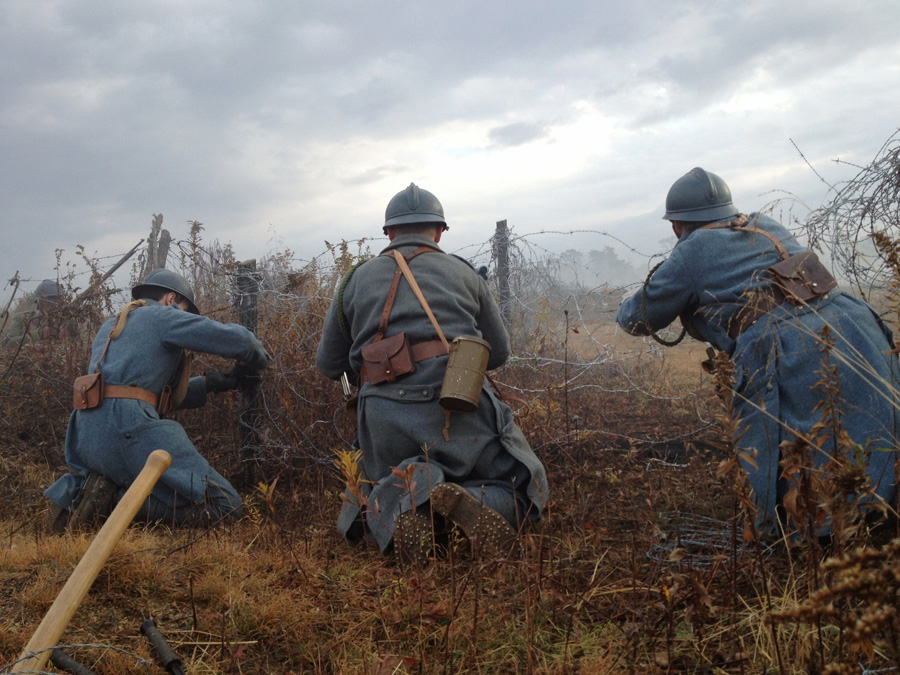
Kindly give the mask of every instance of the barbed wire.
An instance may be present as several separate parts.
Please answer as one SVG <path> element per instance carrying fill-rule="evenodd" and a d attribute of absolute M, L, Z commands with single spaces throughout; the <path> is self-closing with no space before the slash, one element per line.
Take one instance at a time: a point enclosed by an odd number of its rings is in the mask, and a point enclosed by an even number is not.
<path fill-rule="evenodd" d="M 23 656 L 12 662 L 0 666 L 0 673 L 9 673 L 11 668 L 20 663 L 47 652 L 52 652 L 57 649 L 99 649 L 116 652 L 134 658 L 137 666 L 143 667 L 148 673 L 152 673 L 152 662 L 126 649 L 109 644 L 83 643 L 85 644 L 63 644 L 51 646 Z M 54 675 L 54 673 L 48 671 L 30 670 L 20 670 L 19 673 L 26 673 L 38 675 Z"/>
<path fill-rule="evenodd" d="M 835 264 L 845 277 L 853 283 L 859 293 L 865 296 L 876 290 L 885 290 L 889 276 L 885 274 L 884 263 L 868 240 L 872 232 L 883 232 L 893 239 L 900 237 L 900 128 L 882 146 L 871 163 L 865 166 L 859 166 L 837 160 L 838 163 L 859 169 L 857 174 L 847 182 L 831 187 L 835 194 L 825 205 L 812 211 L 802 224 L 812 246 L 823 246 L 830 254 Z"/>
<path fill-rule="evenodd" d="M 647 339 L 625 337 L 614 321 L 620 302 L 644 277 L 629 262 L 602 249 L 608 242 L 649 264 L 666 253 L 635 248 L 614 235 L 599 229 L 540 230 L 521 235 L 508 227 L 508 294 L 503 299 L 512 319 L 510 327 L 514 356 L 494 375 L 501 388 L 517 395 L 542 414 L 538 445 L 551 446 L 576 440 L 566 424 L 553 424 L 554 399 L 562 393 L 577 406 L 566 413 L 581 419 L 579 434 L 653 444 L 700 436 L 715 425 L 709 381 L 671 384 L 669 374 L 670 353 Z M 272 253 L 256 261 L 260 339 L 275 359 L 256 404 L 253 449 L 261 461 L 289 467 L 301 461 L 330 465 L 334 449 L 352 444 L 352 432 L 341 413 L 343 397 L 336 384 L 323 382 L 314 361 L 324 319 L 340 279 L 353 263 L 371 256 L 383 237 L 333 243 L 306 260 L 286 250 Z M 783 195 L 765 208 L 790 221 L 791 229 L 806 232 L 812 245 L 828 244 L 836 260 L 860 287 L 881 283 L 881 267 L 861 263 L 862 226 L 889 228 L 900 219 L 900 139 L 896 133 L 888 140 L 875 160 L 842 188 L 834 187 L 836 198 L 804 220 L 798 217 L 796 203 Z M 168 267 L 184 271 L 197 289 L 197 301 L 208 316 L 227 322 L 235 320 L 237 308 L 247 301 L 241 286 L 242 270 L 231 245 L 201 241 L 202 223 L 190 222 L 190 237 L 171 243 L 165 260 Z M 611 428 L 600 410 L 591 410 L 591 401 L 601 396 L 680 407 L 687 421 L 674 429 Z M 496 235 L 454 251 L 473 263 L 496 270 L 488 279 L 499 296 Z M 30 374 L 51 390 L 64 388 L 68 374 L 61 378 L 53 361 L 34 357 L 24 360 Z M 579 246 L 561 254 L 550 250 L 541 242 L 547 235 L 579 237 Z M 69 283 L 83 274 L 94 274 L 113 255 L 91 258 L 78 250 L 89 270 L 76 271 L 66 262 Z M 145 272 L 146 250 L 139 253 L 132 262 L 132 282 Z M 595 250 L 583 244 L 584 235 L 600 241 Z M 610 263 L 608 269 L 591 262 L 593 256 Z"/>

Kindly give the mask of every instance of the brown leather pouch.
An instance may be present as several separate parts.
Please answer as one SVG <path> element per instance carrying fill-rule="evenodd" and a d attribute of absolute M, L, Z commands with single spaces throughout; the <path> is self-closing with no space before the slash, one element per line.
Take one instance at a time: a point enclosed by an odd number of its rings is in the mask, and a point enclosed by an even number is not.
<path fill-rule="evenodd" d="M 97 372 L 92 374 L 81 376 L 75 379 L 73 386 L 73 407 L 77 410 L 84 410 L 96 408 L 101 405 L 104 397 L 104 392 L 103 377 L 101 372 Z"/>
<path fill-rule="evenodd" d="M 157 407 L 157 412 L 161 418 L 165 418 L 173 410 L 173 400 L 172 402 L 173 391 L 171 386 L 165 385 L 160 395 Z"/>
<path fill-rule="evenodd" d="M 385 382 L 394 382 L 398 377 L 415 372 L 415 364 L 406 332 L 402 332 L 364 346 L 361 351 L 365 364 L 365 376 L 368 382 L 376 385 Z"/>
<path fill-rule="evenodd" d="M 791 256 L 768 268 L 770 274 L 774 282 L 783 292 L 787 300 L 794 304 L 805 304 L 825 294 L 837 286 L 836 280 L 819 260 L 815 252 L 808 250 L 802 253 Z"/>

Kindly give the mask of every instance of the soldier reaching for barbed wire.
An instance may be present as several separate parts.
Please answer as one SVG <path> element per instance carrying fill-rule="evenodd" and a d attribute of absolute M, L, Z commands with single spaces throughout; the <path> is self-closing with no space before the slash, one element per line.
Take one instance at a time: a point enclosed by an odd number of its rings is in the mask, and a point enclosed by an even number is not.
<path fill-rule="evenodd" d="M 241 516 L 242 500 L 230 483 L 210 466 L 190 441 L 181 424 L 163 418 L 172 409 L 204 406 L 208 393 L 240 388 L 241 381 L 232 369 L 190 378 L 188 350 L 234 359 L 253 374 L 267 368 L 269 356 L 253 334 L 238 324 L 224 324 L 199 315 L 192 289 L 182 276 L 161 268 L 150 273 L 144 282 L 132 288 L 132 300 L 120 314 L 104 323 L 93 342 L 89 374 L 76 379 L 73 412 L 66 432 L 65 455 L 71 473 L 63 476 L 44 493 L 52 503 L 51 528 L 61 530 L 74 510 L 76 520 L 87 521 L 95 509 L 107 507 L 132 483 L 152 451 L 161 447 L 172 455 L 173 461 L 138 514 L 139 519 L 179 525 L 203 525 Z"/>
<path fill-rule="evenodd" d="M 426 562 L 433 542 L 432 524 L 458 524 L 475 548 L 493 556 L 510 553 L 520 527 L 539 519 L 548 495 L 545 470 L 514 421 L 511 410 L 486 384 L 483 371 L 475 376 L 470 412 L 454 412 L 442 406 L 441 391 L 448 365 L 449 341 L 466 339 L 485 351 L 486 368 L 491 370 L 505 363 L 510 351 L 509 338 L 496 303 L 485 281 L 466 260 L 445 253 L 437 246 L 447 226 L 442 206 L 433 194 L 412 184 L 388 202 L 384 229 L 391 242 L 380 255 L 356 268 L 344 279 L 327 316 L 317 355 L 318 368 L 328 377 L 339 380 L 345 371 L 360 382 L 357 417 L 364 478 L 362 494 L 348 494 L 338 522 L 339 531 L 352 541 L 369 535 L 384 552 L 394 547 L 402 559 L 419 564 Z"/>
<path fill-rule="evenodd" d="M 697 167 L 675 182 L 667 194 L 665 219 L 670 221 L 678 239 L 671 256 L 654 271 L 642 291 L 622 301 L 616 321 L 631 334 L 651 335 L 681 316 L 696 337 L 727 353 L 735 363 L 734 400 L 739 423 L 736 441 L 752 488 L 757 509 L 756 527 L 764 535 L 778 535 L 783 528 L 792 529 L 786 519 L 785 498 L 790 487 L 780 466 L 783 442 L 820 437 L 821 443 L 813 459 L 816 469 L 826 466 L 835 452 L 834 440 L 815 426 L 823 419 L 823 377 L 828 377 L 826 362 L 836 375 L 839 397 L 834 424 L 841 424 L 854 447 L 843 448 L 850 462 L 864 460 L 873 502 L 890 503 L 895 497 L 895 478 L 898 365 L 890 332 L 870 305 L 837 289 L 835 280 L 811 251 L 805 250 L 786 229 L 764 214 L 741 215 L 732 202 L 730 189 L 720 177 Z"/>

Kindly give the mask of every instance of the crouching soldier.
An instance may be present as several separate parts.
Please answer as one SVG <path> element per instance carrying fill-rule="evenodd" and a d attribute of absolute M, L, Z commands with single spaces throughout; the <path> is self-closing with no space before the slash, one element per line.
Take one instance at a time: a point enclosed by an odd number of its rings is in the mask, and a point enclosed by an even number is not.
<path fill-rule="evenodd" d="M 800 438 L 813 439 L 816 471 L 844 463 L 844 459 L 831 463 L 841 450 L 864 464 L 872 502 L 886 504 L 894 500 L 898 364 L 889 330 L 867 303 L 839 290 L 826 268 L 783 227 L 762 213 L 741 214 L 733 203 L 730 188 L 720 176 L 697 167 L 678 179 L 668 191 L 665 214 L 678 240 L 670 258 L 660 264 L 641 292 L 622 301 L 616 322 L 632 335 L 647 335 L 666 326 L 679 316 L 704 340 L 731 357 L 735 366 L 734 399 L 739 425 L 735 440 L 754 493 L 758 533 L 774 538 L 804 523 L 789 523 L 786 508 L 791 487 L 782 464 L 784 445 Z M 827 400 L 820 383 L 830 367 L 836 372 L 841 396 Z M 818 427 L 825 413 L 832 411 L 846 432 L 847 439 Z M 826 327 L 834 342 L 829 346 L 823 336 Z M 819 533 L 829 533 L 830 524 Z"/>
<path fill-rule="evenodd" d="M 44 492 L 52 504 L 50 527 L 58 531 L 64 528 L 72 511 L 76 521 L 86 521 L 94 510 L 115 502 L 137 476 L 151 452 L 161 447 L 172 455 L 172 463 L 138 513 L 137 519 L 180 525 L 203 525 L 242 516 L 242 500 L 230 483 L 217 472 L 196 449 L 179 423 L 164 418 L 172 409 L 203 407 L 208 393 L 238 388 L 241 384 L 233 369 L 190 378 L 190 350 L 235 359 L 249 372 L 260 372 L 268 366 L 269 356 L 253 334 L 238 324 L 223 324 L 199 315 L 192 289 L 182 276 L 163 268 L 149 273 L 145 282 L 132 288 L 132 300 L 118 316 L 106 321 L 93 341 L 89 374 L 76 379 L 74 405 L 65 440 L 65 455 L 70 471 Z"/>
<path fill-rule="evenodd" d="M 504 555 L 513 550 L 518 529 L 540 517 L 548 495 L 546 471 L 514 421 L 510 408 L 490 389 L 483 377 L 474 381 L 472 412 L 448 412 L 439 401 L 448 359 L 448 340 L 465 335 L 488 346 L 487 369 L 499 368 L 508 358 L 511 344 L 498 307 L 484 279 L 466 261 L 443 252 L 438 244 L 447 227 L 442 206 L 433 194 L 412 184 L 388 202 L 384 229 L 391 242 L 380 255 L 356 268 L 345 278 L 327 316 L 317 354 L 317 365 L 325 376 L 339 380 L 344 372 L 360 383 L 357 417 L 365 495 L 348 495 L 338 521 L 338 530 L 351 541 L 369 535 L 383 551 L 396 550 L 404 561 L 425 564 L 430 553 L 434 524 L 457 524 L 475 548 L 491 555 Z"/>

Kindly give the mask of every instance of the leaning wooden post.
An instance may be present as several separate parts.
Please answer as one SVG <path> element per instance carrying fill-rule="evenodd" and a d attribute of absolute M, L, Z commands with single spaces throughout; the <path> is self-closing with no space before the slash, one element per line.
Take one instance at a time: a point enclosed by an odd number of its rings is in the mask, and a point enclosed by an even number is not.
<path fill-rule="evenodd" d="M 93 293 L 115 272 L 136 252 L 138 248 L 145 240 L 142 239 L 114 265 L 98 279 L 91 284 L 88 288 L 75 298 L 74 303 L 78 303 L 84 300 Z"/>
<path fill-rule="evenodd" d="M 254 380 L 241 388 L 241 405 L 239 419 L 241 432 L 240 449 L 240 457 L 242 465 L 242 481 L 245 486 L 255 485 L 257 481 L 258 463 L 258 434 L 257 430 L 260 416 L 256 406 L 259 391 L 258 380 Z M 239 264 L 237 280 L 239 318 L 240 324 L 255 334 L 258 328 L 258 312 L 259 276 L 256 271 L 256 260 L 247 260 Z"/>
<path fill-rule="evenodd" d="M 508 329 L 510 325 L 511 309 L 509 256 L 509 237 L 506 219 L 496 222 L 496 230 L 493 240 L 493 251 L 496 262 L 496 271 L 498 279 L 499 293 L 499 304 L 503 320 Z"/>
<path fill-rule="evenodd" d="M 161 476 L 171 464 L 171 455 L 163 450 L 155 450 L 149 456 L 144 467 L 123 496 L 84 554 L 73 572 L 51 606 L 23 651 L 19 661 L 13 665 L 11 673 L 28 672 L 42 672 L 66 627 L 118 542 Z"/>

